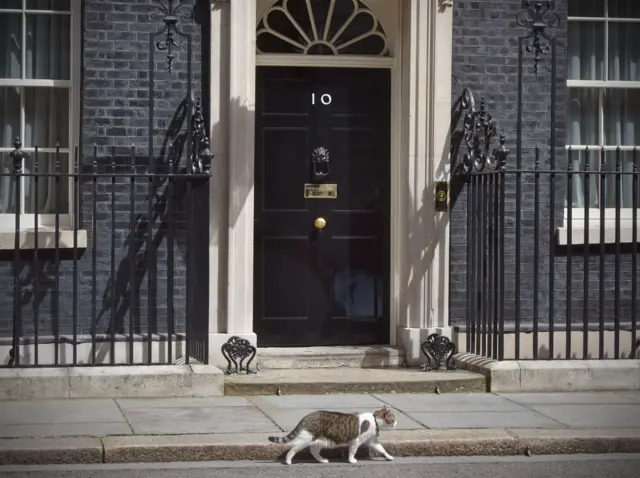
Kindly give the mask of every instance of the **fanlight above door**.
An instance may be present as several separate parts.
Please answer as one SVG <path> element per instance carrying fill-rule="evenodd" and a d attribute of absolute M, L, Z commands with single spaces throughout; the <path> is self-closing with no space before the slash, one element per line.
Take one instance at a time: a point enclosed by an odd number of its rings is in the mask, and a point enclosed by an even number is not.
<path fill-rule="evenodd" d="M 359 0 L 278 0 L 265 13 L 260 20 L 256 34 L 257 53 L 262 54 L 276 54 L 280 53 L 314 55 L 353 55 L 388 56 L 389 52 L 387 37 L 379 21 L 370 9 Z"/>

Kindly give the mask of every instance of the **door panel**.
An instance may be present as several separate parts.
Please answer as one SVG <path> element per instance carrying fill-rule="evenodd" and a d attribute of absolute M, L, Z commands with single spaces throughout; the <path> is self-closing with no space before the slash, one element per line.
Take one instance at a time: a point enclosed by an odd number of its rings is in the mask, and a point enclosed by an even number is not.
<path fill-rule="evenodd" d="M 263 189 L 262 206 L 264 211 L 307 211 L 307 205 L 303 196 L 300 192 L 300 188 L 292 187 L 292 184 L 303 184 L 306 180 L 308 173 L 308 165 L 301 159 L 307 157 L 310 143 L 308 127 L 263 127 L 262 132 L 262 169 Z M 268 162 L 268 158 L 277 158 L 277 162 Z"/>
<path fill-rule="evenodd" d="M 386 70 L 359 69 L 259 67 L 257 75 L 255 210 L 255 301 L 254 324 L 259 346 L 356 345 L 388 343 L 389 316 L 388 261 L 389 251 L 389 134 L 390 72 Z M 304 183 L 337 184 L 338 199 L 304 199 Z M 328 177 L 314 178 L 310 152 L 322 145 L 330 154 Z M 319 216 L 326 219 L 326 227 L 321 230 L 315 229 L 314 222 Z"/>

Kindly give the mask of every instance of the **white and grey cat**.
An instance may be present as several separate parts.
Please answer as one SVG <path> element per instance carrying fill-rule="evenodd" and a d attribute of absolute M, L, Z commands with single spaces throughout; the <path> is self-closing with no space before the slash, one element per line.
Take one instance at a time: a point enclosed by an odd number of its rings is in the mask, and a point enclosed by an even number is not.
<path fill-rule="evenodd" d="M 309 447 L 311 455 L 320 463 L 328 463 L 327 459 L 323 458 L 319 452 L 324 448 L 331 448 L 343 445 L 348 445 L 348 462 L 354 465 L 357 461 L 355 455 L 360 445 L 365 445 L 381 454 L 388 460 L 393 460 L 392 456 L 388 454 L 379 441 L 379 427 L 395 427 L 397 423 L 395 416 L 391 410 L 385 406 L 373 412 L 348 414 L 339 412 L 319 411 L 313 412 L 303 417 L 295 428 L 286 437 L 268 437 L 270 442 L 280 444 L 288 444 L 290 448 L 285 459 L 286 464 L 290 465 L 293 458 L 299 451 Z"/>

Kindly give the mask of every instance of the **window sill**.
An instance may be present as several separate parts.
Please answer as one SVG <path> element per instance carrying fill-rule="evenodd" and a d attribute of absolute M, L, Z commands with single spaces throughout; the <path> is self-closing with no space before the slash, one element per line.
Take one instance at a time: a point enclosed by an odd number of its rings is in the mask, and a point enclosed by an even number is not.
<path fill-rule="evenodd" d="M 38 230 L 38 250 L 52 250 L 56 248 L 56 233 L 55 228 L 51 227 L 41 226 Z M 20 250 L 35 250 L 35 229 L 22 229 L 19 234 Z M 59 249 L 74 249 L 74 231 L 70 228 L 61 228 L 58 232 L 59 244 Z M 15 230 L 4 230 L 0 229 L 0 250 L 15 250 Z M 77 232 L 76 246 L 83 249 L 87 247 L 87 231 L 80 228 Z"/>
<path fill-rule="evenodd" d="M 633 226 L 630 221 L 623 221 L 620 225 L 620 243 L 624 244 L 628 244 L 632 243 Z M 585 229 L 583 225 L 571 227 L 571 245 L 585 245 Z M 616 234 L 615 223 L 607 220 L 604 224 L 604 244 L 616 244 Z M 601 229 L 599 224 L 588 227 L 587 238 L 587 244 L 592 245 L 601 244 Z M 559 246 L 568 246 L 568 231 L 570 229 L 566 226 L 556 228 L 556 241 Z M 637 236 L 640 240 L 640 223 L 637 224 Z"/>

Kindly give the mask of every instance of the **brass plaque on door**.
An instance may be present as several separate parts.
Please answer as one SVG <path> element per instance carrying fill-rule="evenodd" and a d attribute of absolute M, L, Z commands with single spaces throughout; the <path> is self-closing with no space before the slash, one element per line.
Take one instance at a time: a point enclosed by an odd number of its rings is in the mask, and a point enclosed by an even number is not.
<path fill-rule="evenodd" d="M 304 195 L 305 199 L 337 199 L 337 184 L 310 184 L 308 183 L 304 185 Z"/>

